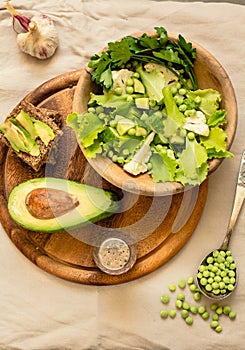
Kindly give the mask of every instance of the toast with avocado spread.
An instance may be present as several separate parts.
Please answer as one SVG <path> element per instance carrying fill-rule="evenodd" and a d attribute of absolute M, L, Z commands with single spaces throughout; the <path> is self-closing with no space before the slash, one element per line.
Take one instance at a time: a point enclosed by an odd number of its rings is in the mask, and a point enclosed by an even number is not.
<path fill-rule="evenodd" d="M 62 135 L 62 128 L 63 126 L 62 117 L 58 112 L 44 108 L 40 108 L 35 106 L 29 102 L 24 100 L 18 104 L 7 117 L 5 121 L 0 126 L 0 139 L 17 154 L 20 159 L 31 167 L 36 171 L 39 171 L 42 166 L 48 161 L 51 148 L 55 145 L 58 136 Z"/>

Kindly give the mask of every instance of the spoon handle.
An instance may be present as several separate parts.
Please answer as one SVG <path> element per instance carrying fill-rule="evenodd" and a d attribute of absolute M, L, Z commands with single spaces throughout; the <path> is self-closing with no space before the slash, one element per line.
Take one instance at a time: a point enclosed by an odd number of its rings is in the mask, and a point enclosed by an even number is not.
<path fill-rule="evenodd" d="M 243 204 L 245 197 L 245 149 L 242 154 L 240 168 L 238 176 L 236 190 L 233 205 L 233 207 L 228 227 L 227 232 L 225 236 L 222 244 L 220 248 L 222 250 L 227 250 L 233 230 L 234 227 Z"/>

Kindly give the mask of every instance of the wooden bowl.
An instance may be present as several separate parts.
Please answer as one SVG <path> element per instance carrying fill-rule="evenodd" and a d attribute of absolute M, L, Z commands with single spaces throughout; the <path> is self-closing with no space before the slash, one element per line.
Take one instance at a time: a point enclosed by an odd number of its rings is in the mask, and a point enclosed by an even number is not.
<path fill-rule="evenodd" d="M 227 149 L 229 150 L 232 144 L 235 134 L 237 123 L 237 105 L 234 90 L 231 82 L 225 70 L 212 54 L 195 42 L 188 40 L 196 48 L 197 54 L 195 65 L 195 71 L 199 89 L 212 88 L 220 92 L 222 97 L 221 109 L 222 108 L 227 110 L 227 123 L 225 127 L 227 135 Z M 94 159 L 87 159 L 93 168 L 105 179 L 112 184 L 129 192 L 138 193 L 151 196 L 161 196 L 170 195 L 184 191 L 192 186 L 184 186 L 176 182 L 154 183 L 150 175 L 146 174 L 139 175 L 135 177 L 127 173 L 118 165 L 114 163 L 108 158 L 98 156 Z M 73 112 L 82 113 L 86 111 L 91 92 L 97 93 L 99 89 L 91 79 L 91 69 L 87 68 L 83 70 L 75 91 L 73 103 Z M 212 159 L 209 164 L 209 174 L 216 170 L 221 163 L 223 159 Z M 169 35 L 170 40 L 177 40 L 177 36 Z M 133 36 L 140 36 L 144 33 L 138 33 Z M 155 33 L 146 33 L 149 35 L 155 35 Z"/>

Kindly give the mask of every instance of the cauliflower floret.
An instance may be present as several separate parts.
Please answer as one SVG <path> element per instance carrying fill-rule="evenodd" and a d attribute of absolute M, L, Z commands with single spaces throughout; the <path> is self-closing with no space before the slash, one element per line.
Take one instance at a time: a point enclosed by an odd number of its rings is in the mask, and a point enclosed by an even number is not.
<path fill-rule="evenodd" d="M 123 168 L 124 168 L 124 170 L 131 174 L 136 175 L 134 176 L 141 174 L 139 173 L 144 173 L 148 170 L 147 166 L 147 162 L 148 162 L 151 156 L 151 150 L 150 146 L 149 146 L 153 139 L 155 135 L 154 131 L 152 133 L 148 135 L 145 141 L 140 149 L 136 153 L 132 159 L 132 160 L 125 164 Z"/>
<path fill-rule="evenodd" d="M 119 87 L 122 88 L 122 93 L 126 93 L 126 81 L 135 73 L 127 69 L 122 69 L 117 71 L 112 71 L 113 87 L 112 85 L 111 91 L 113 91 L 117 88 Z"/>
<path fill-rule="evenodd" d="M 206 119 L 205 115 L 201 111 L 197 111 L 193 116 L 189 117 L 186 118 L 186 122 L 184 126 L 185 129 L 189 131 L 195 132 L 197 134 L 204 136 L 208 136 L 209 134 L 209 128 L 207 124 L 206 123 Z"/>

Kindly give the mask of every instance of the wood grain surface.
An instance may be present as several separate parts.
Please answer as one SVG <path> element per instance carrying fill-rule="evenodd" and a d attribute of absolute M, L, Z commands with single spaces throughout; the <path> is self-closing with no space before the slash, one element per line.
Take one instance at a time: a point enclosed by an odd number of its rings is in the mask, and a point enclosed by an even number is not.
<path fill-rule="evenodd" d="M 73 131 L 66 126 L 54 152 L 56 164 L 47 164 L 37 173 L 21 162 L 17 156 L 0 142 L 0 218 L 3 228 L 17 248 L 31 261 L 42 269 L 61 278 L 78 283 L 96 285 L 109 285 L 127 282 L 141 277 L 150 273 L 163 265 L 179 252 L 194 232 L 203 211 L 205 205 L 208 187 L 207 179 L 201 186 L 172 196 L 156 197 L 134 194 L 122 190 L 102 179 L 88 163 L 77 144 Z M 26 230 L 17 225 L 11 218 L 8 212 L 7 204 L 10 191 L 18 184 L 29 179 L 43 176 L 50 176 L 68 179 L 112 190 L 121 198 L 121 212 L 114 215 L 95 224 L 90 224 L 76 230 L 51 233 L 35 232 Z M 137 248 L 137 261 L 131 270 L 121 275 L 113 276 L 100 271 L 93 260 L 93 251 L 99 236 L 104 232 L 113 234 L 113 228 L 129 235 L 135 240 Z M 75 87 L 83 70 L 63 74 L 46 82 L 27 95 L 25 99 L 38 106 L 45 107 L 59 111 L 64 119 L 72 110 L 72 105 Z"/>

